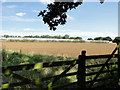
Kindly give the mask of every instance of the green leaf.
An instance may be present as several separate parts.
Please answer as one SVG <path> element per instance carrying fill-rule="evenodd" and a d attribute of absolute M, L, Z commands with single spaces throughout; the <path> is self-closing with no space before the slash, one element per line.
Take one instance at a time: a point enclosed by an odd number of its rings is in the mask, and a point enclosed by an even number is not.
<path fill-rule="evenodd" d="M 3 89 L 9 88 L 9 83 L 5 84 L 3 84 L 2 86 L 2 90 Z"/>
<path fill-rule="evenodd" d="M 34 65 L 34 69 L 38 69 L 43 68 L 43 63 L 38 63 Z"/>
<path fill-rule="evenodd" d="M 51 81 L 48 85 L 48 90 L 52 90 L 51 85 L 52 87 L 52 83 Z"/>
<path fill-rule="evenodd" d="M 6 75 L 10 75 L 11 73 L 12 72 L 8 69 L 3 73 Z"/>

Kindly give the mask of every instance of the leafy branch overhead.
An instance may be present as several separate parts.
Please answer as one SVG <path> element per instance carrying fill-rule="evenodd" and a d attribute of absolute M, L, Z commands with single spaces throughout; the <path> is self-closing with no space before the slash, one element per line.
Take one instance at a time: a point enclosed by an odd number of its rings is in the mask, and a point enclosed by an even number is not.
<path fill-rule="evenodd" d="M 38 16 L 42 16 L 43 18 L 44 24 L 48 24 L 48 25 L 50 28 L 50 30 L 54 30 L 55 31 L 57 29 L 56 26 L 61 25 L 62 25 L 66 24 L 67 20 L 66 22 L 67 16 L 66 12 L 69 10 L 74 9 L 72 8 L 77 9 L 75 8 L 82 4 L 82 0 L 77 0 L 80 2 L 55 2 L 47 5 L 47 9 L 49 10 L 45 10 L 41 11 L 40 12 Z M 105 0 L 100 0 L 101 5 L 104 1 Z"/>

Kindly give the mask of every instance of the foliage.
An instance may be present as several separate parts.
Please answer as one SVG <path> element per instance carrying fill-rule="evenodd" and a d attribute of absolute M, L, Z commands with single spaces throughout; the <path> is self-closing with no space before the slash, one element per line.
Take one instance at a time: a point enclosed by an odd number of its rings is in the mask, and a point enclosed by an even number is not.
<path fill-rule="evenodd" d="M 111 37 L 104 37 L 103 40 L 110 41 L 112 41 Z"/>
<path fill-rule="evenodd" d="M 23 36 L 23 38 L 40 38 L 42 37 L 37 35 L 33 36 L 31 35 L 29 36 Z"/>
<path fill-rule="evenodd" d="M 66 34 L 63 38 L 64 39 L 69 39 L 69 35 Z"/>
<path fill-rule="evenodd" d="M 21 38 L 21 36 L 17 36 L 11 35 L 4 35 L 1 37 L 10 38 L 18 38 L 16 37 Z"/>
<path fill-rule="evenodd" d="M 12 38 L 15 38 L 18 37 L 18 38 L 52 38 L 52 39 L 55 38 L 55 39 L 74 39 L 74 40 L 80 40 L 80 42 L 85 40 L 82 40 L 82 37 L 76 36 L 76 37 L 71 37 L 68 34 L 66 34 L 64 36 L 61 36 L 62 35 L 50 36 L 50 35 L 41 35 L 41 36 L 35 35 L 34 37 L 33 35 L 24 36 L 22 37 L 22 36 L 12 36 L 12 35 L 5 35 L 1 37 L 9 38 L 12 37 Z M 88 38 L 87 40 L 104 40 L 104 41 L 112 41 L 112 38 L 108 36 L 107 37 L 95 37 L 94 39 L 91 38 Z M 37 40 L 27 40 L 27 39 L 23 39 L 23 40 L 21 40 L 21 42 L 27 42 L 27 41 L 33 42 Z M 17 41 L 20 41 L 20 40 L 10 40 L 10 41 L 16 41 L 17 42 Z M 63 42 L 67 42 L 67 41 L 63 41 Z M 72 41 L 72 42 L 76 42 L 76 41 Z M 55 42 L 55 40 L 52 41 L 53 42 L 54 41 Z M 68 41 L 68 42 L 70 42 Z M 115 39 L 116 40 L 116 39 Z M 49 40 L 48 41 L 49 41 Z M 113 40 L 114 41 L 114 40 Z M 59 42 L 59 41 L 58 41 Z"/>
<path fill-rule="evenodd" d="M 112 41 L 115 43 L 116 43 L 120 42 L 120 37 L 114 37 L 116 38 Z"/>
<path fill-rule="evenodd" d="M 31 35 L 25 36 L 21 37 L 23 36 L 18 36 L 8 35 L 4 35 L 1 37 L 10 38 L 50 38 L 63 39 L 78 39 L 82 40 L 82 37 L 77 37 L 79 36 L 75 37 L 71 37 L 67 34 L 63 35 L 65 36 L 57 35 L 53 36 L 47 35 L 40 35 L 42 36 L 36 35 L 35 36 Z"/>
<path fill-rule="evenodd" d="M 92 38 L 88 38 L 87 40 L 94 40 Z"/>
<path fill-rule="evenodd" d="M 42 16 L 43 18 L 44 23 L 45 23 L 46 25 L 47 23 L 50 28 L 50 30 L 54 30 L 55 31 L 56 30 L 56 26 L 61 25 L 62 25 L 66 24 L 67 20 L 66 22 L 67 16 L 66 12 L 69 10 L 70 10 L 74 9 L 72 8 L 77 9 L 75 8 L 82 4 L 82 1 L 84 0 L 78 0 L 77 2 L 73 2 L 75 1 L 73 0 L 72 1 L 70 0 L 72 2 L 65 2 L 66 1 L 65 0 L 60 1 L 62 0 L 56 0 L 56 2 L 52 3 L 47 5 L 47 9 L 49 10 L 45 10 L 41 11 L 40 12 L 38 16 Z M 104 1 L 105 0 L 100 0 L 101 5 Z M 65 1 L 63 2 L 61 1 Z"/>
<path fill-rule="evenodd" d="M 9 52 L 4 49 L 3 49 L 2 53 L 3 53 L 2 57 L 3 55 L 3 61 L 2 65 L 5 66 L 12 65 L 27 64 L 32 63 L 45 62 L 58 61 L 65 60 L 69 60 L 73 58 L 67 57 L 58 56 L 46 55 L 42 55 L 38 54 L 28 55 L 21 52 L 23 51 L 17 52 Z"/>
<path fill-rule="evenodd" d="M 2 49 L 2 61 L 7 61 L 8 57 L 8 55 L 5 49 Z"/>
<path fill-rule="evenodd" d="M 75 2 L 77 3 L 69 2 L 53 2 L 55 3 L 48 4 L 47 7 L 49 11 L 47 13 L 46 11 L 48 10 L 44 10 L 40 12 L 38 16 L 42 16 L 43 18 L 44 23 L 49 25 L 51 31 L 52 30 L 56 30 L 56 25 L 57 27 L 60 23 L 60 25 L 64 25 L 66 23 L 67 15 L 66 14 L 67 10 L 69 10 L 70 8 L 70 10 L 77 7 L 77 6 L 82 4 L 82 2 Z"/>
<path fill-rule="evenodd" d="M 45 62 L 50 61 L 50 62 L 53 61 L 57 61 L 58 59 L 61 60 L 69 60 L 72 58 L 57 56 L 58 57 L 53 56 L 43 55 L 34 55 L 30 56 L 32 55 L 23 54 L 18 52 L 14 52 L 10 53 L 6 52 L 7 53 L 9 58 L 11 57 L 8 62 L 4 61 L 3 60 L 3 65 L 5 66 L 9 65 L 13 65 L 26 64 L 26 62 L 31 63 Z M 33 80 L 39 78 L 41 78 L 39 79 L 43 81 L 39 83 L 41 84 L 39 85 L 43 86 L 47 86 L 50 82 L 50 80 L 45 81 L 41 79 L 43 78 L 51 76 L 60 74 L 61 72 L 65 70 L 66 67 L 64 66 L 61 67 L 63 68 L 59 67 L 55 67 L 36 70 L 31 70 L 25 71 L 27 70 L 17 71 L 13 72 L 16 73 L 29 79 Z M 56 82 L 56 85 L 62 85 L 72 82 L 76 81 L 76 76 L 71 76 L 73 77 L 65 78 L 67 77 L 63 78 L 62 78 Z M 89 59 L 91 60 L 86 60 L 86 65 L 96 65 L 105 63 L 106 59 Z M 10 83 L 17 82 L 20 81 L 13 78 L 10 78 L 3 75 L 3 82 L 5 83 L 9 82 Z M 92 68 L 88 68 L 86 69 L 86 73 L 96 72 L 100 70 L 101 67 L 94 68 L 94 67 Z M 21 89 L 36 88 L 35 86 L 31 85 L 27 84 L 29 85 L 18 86 L 20 87 L 15 87 L 15 89 Z M 113 82 L 113 81 L 107 80 L 108 81 L 104 81 L 99 83 L 95 83 L 94 86 L 99 86 L 104 84 L 107 83 Z M 111 75 L 111 73 L 105 73 L 106 74 L 101 74 L 99 78 L 101 78 L 111 76 Z M 86 77 L 86 81 L 89 81 L 93 79 L 94 77 L 94 75 L 90 75 L 92 76 Z M 111 59 L 110 63 L 114 63 L 118 60 L 116 59 Z M 110 66 L 109 69 L 109 70 L 110 70 L 117 67 L 116 65 L 112 65 L 114 66 Z M 71 69 L 72 72 L 77 71 L 77 65 L 75 68 Z M 65 87 L 67 88 L 71 88 L 72 87 L 76 88 L 77 86 L 78 85 L 74 86 L 70 85 L 72 86 Z M 113 78 L 114 81 L 114 83 L 116 79 L 114 79 L 116 76 L 111 77 Z M 112 74 L 116 74 L 117 76 L 117 73 L 115 72 L 116 73 L 112 73 Z M 106 70 L 108 69 L 108 68 L 103 69 Z M 109 87 L 109 88 L 111 87 L 107 86 L 105 87 Z M 17 61 L 19 62 L 16 62 Z"/>
<path fill-rule="evenodd" d="M 95 37 L 94 40 L 103 40 L 103 37 Z"/>
<path fill-rule="evenodd" d="M 95 37 L 94 40 L 103 40 L 108 41 L 112 41 L 112 38 L 108 36 L 106 37 Z"/>
<path fill-rule="evenodd" d="M 2 63 L 3 66 L 9 66 L 13 65 L 28 64 L 33 63 L 46 62 L 59 61 L 70 60 L 72 59 L 73 61 L 73 58 L 67 57 L 58 56 L 46 55 L 40 55 L 36 54 L 32 55 L 28 55 L 23 53 L 15 52 L 7 52 L 6 50 L 7 55 L 8 53 L 8 58 L 6 62 L 5 59 Z M 43 78 L 48 77 L 61 73 L 65 68 L 65 66 L 61 66 L 63 67 L 57 67 L 47 68 L 36 70 L 31 70 L 25 71 L 27 70 L 18 71 L 13 72 L 17 74 L 18 74 L 32 80 L 39 78 Z M 4 83 L 12 83 L 20 81 L 13 78 L 7 77 L 3 75 L 3 77 L 2 78 Z M 20 89 L 37 88 L 34 86 L 29 84 L 27 85 L 26 85 L 15 87 L 15 89 Z M 60 79 L 59 82 L 57 82 L 58 85 L 65 84 L 63 83 L 68 83 L 71 81 L 67 78 L 62 78 L 64 79 Z M 40 82 L 40 85 L 45 86 L 49 85 L 47 84 L 50 83 L 50 80 L 46 80 L 48 81 L 44 81 Z"/>

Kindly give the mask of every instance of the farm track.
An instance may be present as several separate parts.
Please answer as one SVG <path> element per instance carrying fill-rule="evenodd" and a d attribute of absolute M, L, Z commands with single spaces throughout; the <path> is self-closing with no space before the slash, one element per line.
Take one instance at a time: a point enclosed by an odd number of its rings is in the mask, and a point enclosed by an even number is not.
<path fill-rule="evenodd" d="M 112 53 L 112 52 L 116 46 L 116 44 L 114 43 L 77 43 L 61 42 L 12 42 L 2 41 L 2 48 L 5 48 L 7 50 L 20 51 L 20 50 L 25 53 L 32 54 L 38 54 L 51 55 L 58 56 L 58 55 L 60 56 L 75 57 L 75 58 L 78 57 L 78 56 L 82 50 L 86 50 L 88 52 L 85 54 L 90 55 L 97 55 L 108 54 Z"/>

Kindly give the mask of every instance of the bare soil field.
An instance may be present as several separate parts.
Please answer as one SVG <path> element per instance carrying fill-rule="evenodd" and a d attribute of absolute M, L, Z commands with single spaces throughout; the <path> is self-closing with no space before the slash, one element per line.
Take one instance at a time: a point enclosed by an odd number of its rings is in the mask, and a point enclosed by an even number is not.
<path fill-rule="evenodd" d="M 23 53 L 34 54 L 52 55 L 56 56 L 60 56 L 75 57 L 75 58 L 79 56 L 77 55 L 80 55 L 82 50 L 86 50 L 88 52 L 85 54 L 90 55 L 96 55 L 111 54 L 114 49 L 115 49 L 116 45 L 115 43 L 72 43 L 66 42 L 68 43 L 64 42 L 12 42 L 2 41 L 2 48 L 5 48 L 6 50 L 19 51 L 21 50 Z"/>

